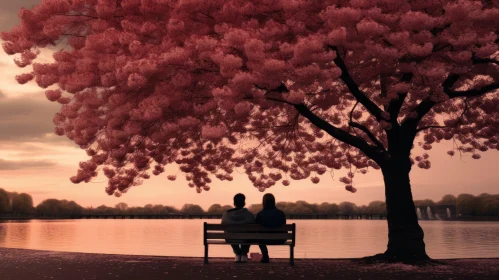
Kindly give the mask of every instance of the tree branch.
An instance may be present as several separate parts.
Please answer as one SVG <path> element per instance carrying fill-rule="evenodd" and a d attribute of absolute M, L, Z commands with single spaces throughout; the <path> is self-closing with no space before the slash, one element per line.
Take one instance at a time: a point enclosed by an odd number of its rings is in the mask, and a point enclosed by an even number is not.
<path fill-rule="evenodd" d="M 364 153 L 369 157 L 375 161 L 379 163 L 382 159 L 381 154 L 378 150 L 378 148 L 369 144 L 363 139 L 360 137 L 352 135 L 347 132 L 332 125 L 328 122 L 324 120 L 316 115 L 311 111 L 303 104 L 295 104 L 294 106 L 299 113 L 306 118 L 313 124 L 327 133 L 333 137 L 345 143 L 355 147 Z"/>
<path fill-rule="evenodd" d="M 423 127 L 416 130 L 416 133 L 423 131 L 427 129 L 436 128 L 446 128 L 455 127 L 462 121 L 461 117 L 462 118 L 469 108 L 468 99 L 466 99 L 465 102 L 465 106 L 462 113 L 460 115 L 456 121 L 452 126 L 435 126 L 437 125 L 427 126 Z"/>
<path fill-rule="evenodd" d="M 499 61 L 489 58 L 479 58 L 473 55 L 472 60 L 473 63 L 476 64 L 481 64 L 492 63 L 498 65 L 499 65 Z"/>
<path fill-rule="evenodd" d="M 328 48 L 334 50 L 336 53 L 336 57 L 334 60 L 335 64 L 339 67 L 342 72 L 340 77 L 347 86 L 354 97 L 378 120 L 382 119 L 381 115 L 382 111 L 375 103 L 371 100 L 361 91 L 356 83 L 350 75 L 346 66 L 343 60 L 340 55 L 337 47 L 335 46 L 327 45 Z"/>
<path fill-rule="evenodd" d="M 369 157 L 378 163 L 381 162 L 382 158 L 379 148 L 383 151 L 385 151 L 384 146 L 378 147 L 372 146 L 362 138 L 351 134 L 343 130 L 332 125 L 316 115 L 307 107 L 303 104 L 294 104 L 287 101 L 270 97 L 266 97 L 266 99 L 287 104 L 292 106 L 303 116 L 308 119 L 311 123 L 324 131 L 333 137 L 360 150 Z M 285 85 L 281 84 L 278 88 L 270 90 L 264 88 L 257 85 L 254 86 L 263 90 L 267 90 L 266 95 L 272 92 L 284 93 L 289 91 Z M 364 127 L 366 134 L 371 134 L 377 142 L 381 144 L 368 129 Z"/>
<path fill-rule="evenodd" d="M 364 126 L 356 122 L 349 122 L 349 125 L 352 127 L 357 128 L 363 131 L 373 142 L 381 151 L 386 151 L 385 147 L 384 146 L 375 136 L 371 131 Z"/>
<path fill-rule="evenodd" d="M 349 115 L 350 122 L 353 122 L 353 113 L 359 102 L 357 101 L 353 107 Z"/>
<path fill-rule="evenodd" d="M 444 44 L 440 45 L 436 44 L 436 46 L 435 44 L 432 50 L 432 52 L 437 52 L 444 49 L 448 47 L 453 47 L 449 44 Z"/>
<path fill-rule="evenodd" d="M 59 16 L 77 17 L 87 17 L 93 19 L 99 19 L 98 17 L 92 16 L 85 14 L 56 14 Z"/>
<path fill-rule="evenodd" d="M 213 20 L 216 19 L 214 17 L 206 13 L 200 12 L 199 13 L 203 15 L 204 15 L 204 16 L 209 18 Z"/>
<path fill-rule="evenodd" d="M 76 37 L 85 38 L 88 36 L 73 34 L 64 33 L 60 35 L 65 36 L 69 36 Z"/>
<path fill-rule="evenodd" d="M 289 91 L 286 86 L 282 83 L 280 83 L 282 84 L 278 87 L 274 89 L 269 90 L 256 84 L 254 84 L 255 87 L 261 90 L 265 90 L 268 91 L 264 94 L 266 99 L 269 100 L 284 103 L 292 106 L 296 105 L 296 104 L 289 102 L 285 100 L 270 97 L 266 96 L 270 93 L 275 92 L 280 93 L 289 92 Z"/>
<path fill-rule="evenodd" d="M 354 113 L 356 107 L 359 103 L 359 101 L 357 101 L 350 112 L 349 117 L 349 126 L 352 127 L 357 128 L 363 131 L 373 142 L 375 144 L 383 151 L 386 151 L 384 146 L 383 145 L 368 128 L 364 126 L 359 123 L 353 121 L 353 111 Z"/>
<path fill-rule="evenodd" d="M 401 109 L 408 94 L 407 92 L 403 93 L 399 93 L 398 92 L 399 96 L 398 98 L 391 101 L 386 110 L 390 115 L 390 117 L 392 125 L 398 125 L 397 119 Z M 403 73 L 401 78 L 400 81 L 403 82 L 409 83 L 412 79 L 413 77 L 413 73 Z"/>
<path fill-rule="evenodd" d="M 293 106 L 297 105 L 290 102 L 284 100 L 276 99 L 277 98 L 266 97 L 267 100 L 269 100 L 283 103 Z"/>
<path fill-rule="evenodd" d="M 269 90 L 267 88 L 260 86 L 256 84 L 254 84 L 255 87 L 261 90 L 265 90 L 268 91 L 264 94 L 266 95 L 273 92 L 283 93 L 285 92 L 289 92 L 289 91 L 286 86 L 282 83 L 277 88 Z"/>
<path fill-rule="evenodd" d="M 491 92 L 495 90 L 499 89 L 499 83 L 494 83 L 496 84 L 491 84 L 483 87 L 480 89 L 475 89 L 463 91 L 454 91 L 449 88 L 444 87 L 444 91 L 450 98 L 465 97 L 475 97 L 483 95 Z"/>
<path fill-rule="evenodd" d="M 459 80 L 460 76 L 456 74 L 452 73 L 450 73 L 447 78 L 443 83 L 442 86 L 444 88 L 444 92 L 446 90 L 448 90 Z"/>
<path fill-rule="evenodd" d="M 428 98 L 419 103 L 414 111 L 417 113 L 417 117 L 413 119 L 406 119 L 402 125 L 405 129 L 409 129 L 410 131 L 414 131 L 414 135 L 415 137 L 417 127 L 420 121 L 433 107 L 437 103 Z M 445 93 L 447 91 L 459 80 L 460 76 L 454 73 L 450 73 L 442 85 Z"/>
<path fill-rule="evenodd" d="M 491 92 L 495 90 L 499 89 L 499 83 L 496 83 L 485 86 L 479 89 L 474 89 L 462 91 L 455 91 L 451 89 L 454 84 L 459 80 L 460 76 L 456 74 L 451 73 L 442 85 L 443 87 L 444 92 L 450 97 L 448 98 L 469 97 L 475 97 L 483 95 Z"/>
<path fill-rule="evenodd" d="M 427 126 L 420 128 L 416 130 L 416 133 L 418 133 L 427 129 L 436 128 L 448 128 L 448 126 L 441 126 L 433 125 L 431 126 Z"/>

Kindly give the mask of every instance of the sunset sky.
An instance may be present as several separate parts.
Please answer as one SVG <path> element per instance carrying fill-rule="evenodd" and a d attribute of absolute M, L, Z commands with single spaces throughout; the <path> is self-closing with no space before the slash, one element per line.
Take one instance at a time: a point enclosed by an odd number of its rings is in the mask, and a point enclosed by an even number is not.
<path fill-rule="evenodd" d="M 108 195 L 103 191 L 107 183 L 102 178 L 92 183 L 75 185 L 68 180 L 76 173 L 78 162 L 87 159 L 85 152 L 65 138 L 54 135 L 52 117 L 60 109 L 60 104 L 51 102 L 46 99 L 43 91 L 33 82 L 21 86 L 13 79 L 16 75 L 27 71 L 14 66 L 13 59 L 0 50 L 0 187 L 9 191 L 26 192 L 32 195 L 36 204 L 47 198 L 53 198 L 73 200 L 84 206 L 114 205 L 121 202 L 136 206 L 148 204 L 159 204 L 179 206 L 185 203 L 196 203 L 206 208 L 215 203 L 230 204 L 235 193 L 241 192 L 246 194 L 248 204 L 257 203 L 261 200 L 262 193 L 251 185 L 245 174 L 234 174 L 235 179 L 231 182 L 214 182 L 210 191 L 197 194 L 195 190 L 188 187 L 186 182 L 176 166 L 170 166 L 164 174 L 144 181 L 143 185 L 132 189 L 120 198 Z M 445 194 L 471 193 L 476 195 L 484 192 L 499 193 L 499 152 L 495 151 L 485 153 L 480 160 L 473 160 L 468 154 L 461 159 L 457 156 L 452 158 L 445 153 L 451 148 L 451 142 L 438 144 L 429 154 L 432 164 L 431 170 L 424 170 L 414 167 L 411 176 L 414 198 L 419 199 L 427 198 L 438 200 Z M 358 204 L 365 204 L 373 200 L 384 200 L 384 189 L 380 171 L 371 170 L 367 175 L 357 175 L 354 185 L 359 191 L 353 194 L 345 190 L 343 185 L 338 180 L 345 172 L 335 172 L 333 178 L 326 173 L 319 184 L 315 185 L 308 180 L 292 182 L 287 188 L 280 183 L 268 190 L 275 195 L 278 201 L 288 201 L 305 200 L 311 202 L 332 202 L 351 201 Z M 0 31 L 7 31 L 18 23 L 17 12 L 22 6 L 29 8 L 41 0 L 21 0 L 11 1 L 1 0 L 0 5 Z M 167 181 L 166 175 L 178 173 L 178 178 L 176 182 Z M 40 59 L 51 60 L 50 51 L 43 51 Z"/>

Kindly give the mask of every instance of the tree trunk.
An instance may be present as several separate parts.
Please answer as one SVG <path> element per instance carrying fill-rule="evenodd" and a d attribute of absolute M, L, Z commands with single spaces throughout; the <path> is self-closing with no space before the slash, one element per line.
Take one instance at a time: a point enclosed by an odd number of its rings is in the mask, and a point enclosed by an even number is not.
<path fill-rule="evenodd" d="M 411 168 L 411 164 L 408 157 L 403 160 L 388 160 L 381 169 L 384 177 L 388 227 L 389 229 L 387 250 L 383 255 L 391 261 L 416 261 L 430 260 L 425 251 L 424 234 L 422 229 L 419 225 L 416 211 L 412 196 L 409 174 Z"/>

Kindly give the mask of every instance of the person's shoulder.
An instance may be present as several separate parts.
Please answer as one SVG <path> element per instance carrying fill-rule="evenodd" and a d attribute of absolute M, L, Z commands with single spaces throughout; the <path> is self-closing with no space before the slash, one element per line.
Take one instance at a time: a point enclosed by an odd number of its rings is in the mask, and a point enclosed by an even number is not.
<path fill-rule="evenodd" d="M 257 220 L 261 218 L 261 211 L 257 212 L 257 214 L 256 212 L 255 217 Z"/>
<path fill-rule="evenodd" d="M 283 211 L 276 207 L 269 209 L 266 210 L 268 211 L 276 213 L 276 212 L 279 213 L 284 213 Z"/>

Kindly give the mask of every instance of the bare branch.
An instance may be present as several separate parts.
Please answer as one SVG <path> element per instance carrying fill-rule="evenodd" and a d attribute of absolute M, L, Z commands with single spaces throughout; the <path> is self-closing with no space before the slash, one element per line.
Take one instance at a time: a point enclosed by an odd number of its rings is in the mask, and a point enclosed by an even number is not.
<path fill-rule="evenodd" d="M 399 93 L 399 94 L 398 98 L 391 101 L 386 110 L 390 115 L 390 117 L 392 125 L 394 125 L 398 126 L 397 118 L 403 105 L 408 93 L 406 92 L 404 93 Z M 401 78 L 400 79 L 401 82 L 405 82 L 408 83 L 412 80 L 413 76 L 413 73 L 403 73 Z"/>
<path fill-rule="evenodd" d="M 255 87 L 261 90 L 265 90 L 268 91 L 264 94 L 266 99 L 269 100 L 284 103 L 293 106 L 297 105 L 285 100 L 269 97 L 267 95 L 274 92 L 278 93 L 282 93 L 289 92 L 289 91 L 286 86 L 282 83 L 280 83 L 282 84 L 278 87 L 274 89 L 269 90 L 264 87 L 259 86 L 256 84 L 254 84 Z"/>
<path fill-rule="evenodd" d="M 359 101 L 357 101 L 353 107 L 351 111 L 349 116 L 350 120 L 350 122 L 353 122 L 353 113 L 356 107 L 359 103 Z"/>
<path fill-rule="evenodd" d="M 430 126 L 426 126 L 418 129 L 415 131 L 418 133 L 425 130 L 433 128 L 448 128 L 448 126 L 441 126 L 434 125 Z"/>
<path fill-rule="evenodd" d="M 373 142 L 381 151 L 386 151 L 385 147 L 384 146 L 375 136 L 369 129 L 362 125 L 356 122 L 352 122 L 352 121 L 348 124 L 352 127 L 357 128 L 363 131 Z"/>
<path fill-rule="evenodd" d="M 57 16 L 75 17 L 85 17 L 93 19 L 99 19 L 98 17 L 87 15 L 89 14 L 78 14 L 74 13 L 72 14 L 57 14 Z"/>
<path fill-rule="evenodd" d="M 424 100 L 418 104 L 415 110 L 417 116 L 416 118 L 406 119 L 402 124 L 403 127 L 410 127 L 415 130 L 416 129 L 419 122 L 433 107 L 436 103 L 430 99 L 426 99 Z"/>
<path fill-rule="evenodd" d="M 284 100 L 276 99 L 277 98 L 266 97 L 267 100 L 269 100 L 283 103 L 293 106 L 297 105 L 290 102 Z"/>
<path fill-rule="evenodd" d="M 313 124 L 327 133 L 333 137 L 345 143 L 357 148 L 364 153 L 369 157 L 377 162 L 381 162 L 382 158 L 381 154 L 378 150 L 378 148 L 369 144 L 363 139 L 360 137 L 352 135 L 345 131 L 332 125 L 328 122 L 324 120 L 316 115 L 311 111 L 303 104 L 296 104 L 294 106 L 299 113 L 306 118 Z"/>
<path fill-rule="evenodd" d="M 359 101 L 357 101 L 351 110 L 349 116 L 349 126 L 352 127 L 357 128 L 361 130 L 372 140 L 374 144 L 380 148 L 380 150 L 385 151 L 386 151 L 384 146 L 383 145 L 368 128 L 364 126 L 359 123 L 353 121 L 353 113 L 355 110 L 355 109 L 359 103 Z"/>
<path fill-rule="evenodd" d="M 60 35 L 64 36 L 68 36 L 75 37 L 86 38 L 87 36 L 75 34 L 70 34 L 64 33 Z"/>
<path fill-rule="evenodd" d="M 426 98 L 417 105 L 414 112 L 418 115 L 414 118 L 408 118 L 403 122 L 401 126 L 402 128 L 408 136 L 411 144 L 416 136 L 417 132 L 417 128 L 421 120 L 437 103 L 430 99 L 431 98 Z M 444 92 L 453 86 L 459 79 L 459 75 L 454 74 L 450 73 L 447 78 L 443 83 Z"/>
<path fill-rule="evenodd" d="M 462 122 L 462 118 L 469 108 L 468 99 L 466 99 L 465 102 L 465 106 L 462 113 L 460 115 L 455 122 L 455 123 L 450 126 L 435 126 L 437 125 L 427 126 L 423 127 L 416 130 L 416 133 L 423 131 L 427 129 L 436 128 L 451 128 L 455 127 L 461 123 Z"/>
<path fill-rule="evenodd" d="M 490 63 L 494 64 L 499 65 L 499 61 L 489 58 L 479 58 L 475 56 L 472 57 L 472 62 L 475 64 L 483 64 Z"/>
<path fill-rule="evenodd" d="M 444 44 L 440 45 L 436 44 L 436 46 L 435 44 L 432 50 L 432 52 L 437 52 L 446 48 L 451 47 L 453 46 L 449 44 Z"/>
<path fill-rule="evenodd" d="M 350 75 L 346 66 L 346 65 L 341 57 L 337 47 L 329 45 L 327 47 L 335 51 L 336 53 L 336 57 L 334 60 L 335 64 L 339 67 L 342 73 L 340 77 L 347 86 L 354 97 L 378 120 L 382 119 L 381 115 L 382 111 L 375 103 L 371 100 L 361 91 L 356 83 Z"/>
<path fill-rule="evenodd" d="M 270 93 L 275 92 L 280 93 L 289 92 L 289 91 L 286 86 L 282 83 L 277 88 L 273 89 L 270 90 L 264 87 L 260 86 L 256 84 L 254 84 L 255 87 L 261 90 L 265 90 L 268 91 L 264 94 L 266 95 Z"/>
<path fill-rule="evenodd" d="M 203 15 L 204 15 L 204 16 L 209 18 L 213 20 L 214 20 L 214 17 L 206 13 L 200 12 L 199 13 Z"/>
<path fill-rule="evenodd" d="M 315 114 L 304 104 L 294 104 L 287 101 L 266 96 L 273 92 L 284 93 L 289 91 L 285 85 L 281 84 L 278 88 L 270 90 L 266 89 L 266 88 L 255 85 L 255 87 L 264 90 L 268 91 L 265 93 L 267 101 L 268 100 L 284 103 L 293 106 L 300 114 L 306 118 L 313 124 L 335 138 L 345 143 L 355 147 L 359 149 L 369 157 L 377 162 L 381 162 L 382 157 L 378 147 L 371 145 L 362 138 L 358 136 L 353 135 L 343 130 L 332 125 Z"/>
<path fill-rule="evenodd" d="M 417 117 L 412 119 L 407 119 L 403 122 L 402 126 L 405 128 L 409 128 L 410 130 L 414 131 L 414 136 L 420 120 L 431 110 L 436 103 L 429 98 L 427 98 L 418 104 L 415 110 Z M 445 92 L 450 91 L 450 88 L 459 80 L 460 76 L 454 73 L 450 73 L 447 78 L 442 85 Z"/>
<path fill-rule="evenodd" d="M 456 74 L 452 73 L 450 73 L 447 78 L 443 83 L 442 85 L 444 89 L 444 91 L 449 90 L 450 90 L 455 83 L 459 80 L 460 76 Z"/>
<path fill-rule="evenodd" d="M 464 97 L 475 97 L 483 95 L 491 92 L 495 90 L 499 89 L 499 83 L 494 83 L 496 84 L 491 84 L 483 87 L 479 89 L 475 89 L 463 91 L 454 91 L 448 88 L 444 88 L 444 92 L 451 98 Z"/>

